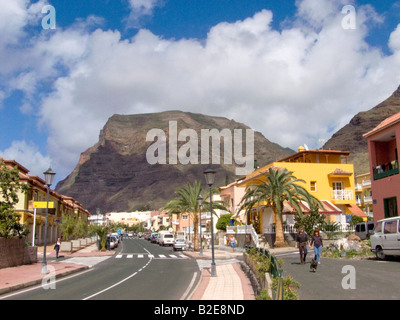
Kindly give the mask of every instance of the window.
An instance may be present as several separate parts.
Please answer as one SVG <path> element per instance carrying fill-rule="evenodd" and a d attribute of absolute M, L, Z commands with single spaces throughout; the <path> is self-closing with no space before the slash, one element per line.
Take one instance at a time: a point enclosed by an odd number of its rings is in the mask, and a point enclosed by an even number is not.
<path fill-rule="evenodd" d="M 378 222 L 375 227 L 374 230 L 375 233 L 383 231 L 382 230 L 382 222 Z"/>
<path fill-rule="evenodd" d="M 317 182 L 315 181 L 311 181 L 310 184 L 310 191 L 312 192 L 316 192 L 317 190 Z"/>
<path fill-rule="evenodd" d="M 384 224 L 384 233 L 386 234 L 397 233 L 397 220 L 392 220 L 394 221 L 386 221 Z"/>
<path fill-rule="evenodd" d="M 397 203 L 397 198 L 395 197 L 391 197 L 393 198 L 388 198 L 384 199 L 384 206 L 385 218 L 388 218 L 398 216 Z"/>
<path fill-rule="evenodd" d="M 343 186 L 341 181 L 335 181 L 337 182 L 333 182 L 333 189 L 336 190 L 343 190 Z"/>

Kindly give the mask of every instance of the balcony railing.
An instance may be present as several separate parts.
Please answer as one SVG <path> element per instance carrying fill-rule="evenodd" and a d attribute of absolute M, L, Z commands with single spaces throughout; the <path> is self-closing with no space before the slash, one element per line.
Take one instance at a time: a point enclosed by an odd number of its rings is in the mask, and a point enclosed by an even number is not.
<path fill-rule="evenodd" d="M 397 174 L 399 174 L 399 169 L 398 162 L 399 161 L 395 160 L 385 164 L 383 164 L 373 168 L 373 174 L 374 180 L 376 180 L 388 177 Z"/>
<path fill-rule="evenodd" d="M 348 201 L 353 200 L 353 191 L 349 190 L 332 190 L 331 193 L 331 200 L 335 200 L 336 201 L 340 200 L 344 200 Z"/>

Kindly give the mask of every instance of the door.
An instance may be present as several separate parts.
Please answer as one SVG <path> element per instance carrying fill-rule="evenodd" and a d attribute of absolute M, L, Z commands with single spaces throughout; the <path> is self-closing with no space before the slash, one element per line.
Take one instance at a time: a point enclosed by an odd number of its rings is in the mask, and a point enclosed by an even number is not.
<path fill-rule="evenodd" d="M 343 185 L 341 181 L 334 181 L 333 184 L 334 200 L 344 200 L 343 187 Z"/>
<path fill-rule="evenodd" d="M 384 199 L 384 204 L 385 218 L 388 218 L 398 216 L 397 205 L 397 197 L 391 197 L 393 198 L 388 198 Z"/>
<path fill-rule="evenodd" d="M 384 234 L 383 239 L 383 248 L 386 255 L 400 255 L 400 236 L 398 223 L 399 219 L 392 219 L 394 220 L 389 220 L 384 222 L 383 231 Z"/>

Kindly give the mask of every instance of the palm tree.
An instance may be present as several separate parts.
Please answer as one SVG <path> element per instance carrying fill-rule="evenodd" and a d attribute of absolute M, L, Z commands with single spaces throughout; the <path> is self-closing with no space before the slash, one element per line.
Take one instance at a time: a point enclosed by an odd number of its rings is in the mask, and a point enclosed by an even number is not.
<path fill-rule="evenodd" d="M 247 214 L 258 203 L 264 201 L 272 207 L 273 214 L 276 225 L 276 238 L 274 246 L 279 247 L 288 245 L 284 238 L 282 216 L 284 201 L 288 201 L 296 210 L 299 215 L 302 215 L 302 209 L 300 205 L 300 201 L 305 201 L 322 207 L 322 203 L 308 192 L 305 188 L 297 183 L 304 183 L 306 182 L 293 176 L 293 172 L 289 171 L 285 168 L 269 168 L 269 169 L 265 176 L 265 181 L 257 179 L 251 184 L 246 187 L 246 192 L 240 204 L 240 210 L 245 209 Z"/>
<path fill-rule="evenodd" d="M 163 209 L 168 211 L 168 214 L 176 213 L 179 214 L 188 213 L 192 219 L 194 227 L 194 250 L 197 251 L 199 250 L 199 246 L 198 231 L 200 216 L 201 213 L 197 198 L 202 194 L 203 199 L 209 199 L 208 190 L 202 193 L 202 187 L 200 182 L 196 181 L 192 184 L 188 183 L 186 187 L 180 187 L 174 192 L 179 196 L 172 199 L 165 205 Z M 213 201 L 213 208 L 218 209 L 227 210 L 221 201 Z M 209 202 L 204 201 L 202 206 L 204 211 L 209 210 Z"/>

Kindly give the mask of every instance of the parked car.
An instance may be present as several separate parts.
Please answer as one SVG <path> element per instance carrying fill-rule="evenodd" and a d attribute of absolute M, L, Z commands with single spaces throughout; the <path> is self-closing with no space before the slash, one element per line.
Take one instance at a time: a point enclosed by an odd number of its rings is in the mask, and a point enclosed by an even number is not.
<path fill-rule="evenodd" d="M 370 236 L 371 246 L 371 251 L 375 253 L 378 259 L 384 260 L 388 256 L 400 256 L 400 217 L 386 218 L 388 219 L 379 220 L 376 224 L 374 230 L 374 234 Z"/>
<path fill-rule="evenodd" d="M 373 222 L 360 222 L 362 223 L 358 223 L 355 227 L 355 235 L 357 235 L 362 240 L 364 240 L 370 238 L 371 234 L 373 234 L 374 224 Z"/>
<path fill-rule="evenodd" d="M 113 237 L 107 236 L 106 241 L 106 248 L 109 248 L 110 250 L 116 248 L 115 243 L 115 238 Z"/>
<path fill-rule="evenodd" d="M 186 250 L 186 244 L 184 239 L 183 238 L 179 238 L 174 240 L 173 249 L 174 251 L 181 250 Z"/>
<path fill-rule="evenodd" d="M 151 241 L 150 239 L 151 243 L 157 243 L 158 235 L 158 233 L 153 233 L 151 236 Z"/>
<path fill-rule="evenodd" d="M 115 236 L 111 236 L 111 241 L 115 242 L 114 243 L 114 248 L 117 248 L 118 246 L 118 242 L 119 244 L 118 238 Z"/>
<path fill-rule="evenodd" d="M 171 233 L 161 233 L 159 236 L 158 241 L 159 245 L 164 246 L 168 246 L 166 245 L 173 246 L 174 242 L 174 235 Z"/>
<path fill-rule="evenodd" d="M 120 237 L 118 233 L 112 233 L 111 236 L 112 236 L 116 239 L 117 243 L 120 243 Z"/>

